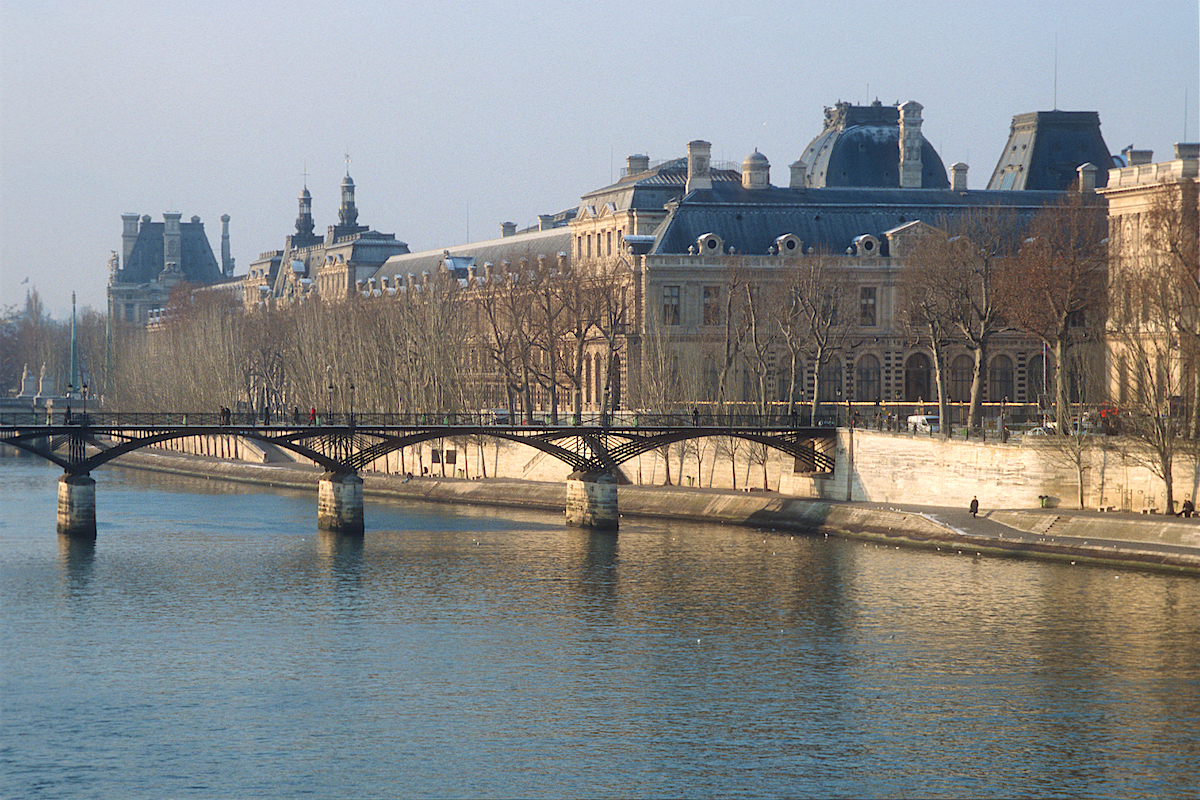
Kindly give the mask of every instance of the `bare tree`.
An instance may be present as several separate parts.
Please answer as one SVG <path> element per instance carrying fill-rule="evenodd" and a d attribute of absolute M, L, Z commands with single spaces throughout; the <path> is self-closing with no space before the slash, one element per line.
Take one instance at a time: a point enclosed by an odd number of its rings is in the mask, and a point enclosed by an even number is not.
<path fill-rule="evenodd" d="M 789 260 L 784 269 L 782 291 L 785 305 L 778 317 L 781 335 L 792 357 L 792 388 L 789 397 L 794 393 L 795 370 L 800 352 L 807 356 L 813 376 L 813 389 L 809 414 L 814 422 L 817 418 L 825 368 L 843 349 L 852 324 L 852 284 L 847 272 L 829 254 L 811 254 Z"/>
<path fill-rule="evenodd" d="M 1107 254 L 1105 205 L 1094 194 L 1070 192 L 1035 216 L 1017 258 L 1005 263 L 997 274 L 997 290 L 1001 297 L 1006 319 L 1015 326 L 1041 339 L 1054 354 L 1055 372 L 1055 413 L 1059 434 L 1068 434 L 1071 421 L 1068 390 L 1069 351 L 1081 344 L 1097 341 L 1101 333 L 1106 303 Z"/>

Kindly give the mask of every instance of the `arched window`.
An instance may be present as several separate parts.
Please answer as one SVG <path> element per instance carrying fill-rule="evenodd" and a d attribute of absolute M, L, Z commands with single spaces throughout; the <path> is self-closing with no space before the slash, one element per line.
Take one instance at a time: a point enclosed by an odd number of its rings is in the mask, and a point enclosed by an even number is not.
<path fill-rule="evenodd" d="M 832 358 L 820 367 L 818 385 L 818 400 L 822 402 L 836 402 L 841 400 L 842 372 L 842 361 L 838 358 Z"/>
<path fill-rule="evenodd" d="M 968 402 L 970 398 L 970 393 L 973 375 L 973 358 L 965 353 L 955 357 L 951 363 L 949 387 L 949 399 L 953 402 Z"/>
<path fill-rule="evenodd" d="M 795 381 L 793 387 L 790 362 L 790 358 L 781 359 L 778 369 L 777 394 L 778 401 L 786 403 L 789 399 L 788 394 L 791 389 L 793 400 L 801 402 L 805 400 L 806 369 L 803 360 L 798 359 L 795 372 Z"/>
<path fill-rule="evenodd" d="M 904 396 L 905 402 L 912 403 L 931 401 L 931 362 L 929 357 L 922 353 L 916 353 L 909 357 L 905 365 L 904 380 Z"/>
<path fill-rule="evenodd" d="M 988 398 L 990 402 L 1012 401 L 1014 397 L 1014 387 L 1013 364 L 1012 359 L 1005 355 L 998 355 L 992 359 L 989 372 L 989 383 Z"/>
<path fill-rule="evenodd" d="M 1028 402 L 1041 404 L 1050 403 L 1053 399 L 1049 396 L 1053 393 L 1054 374 L 1047 357 L 1039 354 L 1030 359 L 1026 368 L 1028 392 Z"/>
<path fill-rule="evenodd" d="M 864 402 L 876 402 L 882 400 L 880 361 L 876 356 L 868 354 L 863 356 L 858 360 L 856 368 L 856 379 L 854 400 Z"/>

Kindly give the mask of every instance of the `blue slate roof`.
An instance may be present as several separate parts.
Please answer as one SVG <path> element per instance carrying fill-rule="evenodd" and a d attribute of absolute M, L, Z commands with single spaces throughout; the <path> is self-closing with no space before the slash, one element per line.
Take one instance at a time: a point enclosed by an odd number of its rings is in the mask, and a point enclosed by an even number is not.
<path fill-rule="evenodd" d="M 974 191 L 962 192 L 932 189 L 817 189 L 797 190 L 774 187 L 761 190 L 746 190 L 739 186 L 716 186 L 712 189 L 690 193 L 673 209 L 658 230 L 651 254 L 684 254 L 706 233 L 716 234 L 729 247 L 744 255 L 767 255 L 772 244 L 782 235 L 792 234 L 817 251 L 843 253 L 857 236 L 869 233 L 882 240 L 887 255 L 884 232 L 917 219 L 938 227 L 966 211 L 993 207 L 1006 208 L 1028 218 L 1061 195 L 1055 192 Z"/>
<path fill-rule="evenodd" d="M 142 220 L 133 248 L 118 274 L 118 281 L 125 283 L 148 283 L 156 280 L 165 268 L 164 247 L 164 233 L 165 223 Z M 188 282 L 196 284 L 211 284 L 224 278 L 205 233 L 203 223 L 198 221 L 180 222 L 180 254 L 178 260 L 179 267 Z"/>

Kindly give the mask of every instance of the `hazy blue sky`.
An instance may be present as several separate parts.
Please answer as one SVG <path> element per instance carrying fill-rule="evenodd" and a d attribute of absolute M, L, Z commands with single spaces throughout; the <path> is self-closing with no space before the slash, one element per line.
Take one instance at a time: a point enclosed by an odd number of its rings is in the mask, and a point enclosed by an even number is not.
<path fill-rule="evenodd" d="M 221 215 L 228 212 L 239 274 L 262 251 L 279 248 L 293 227 L 305 168 L 318 231 L 335 222 L 347 151 L 362 224 L 395 234 L 415 251 L 498 236 L 501 221 L 534 224 L 537 215 L 574 207 L 582 193 L 609 183 L 632 152 L 660 159 L 684 156 L 686 141 L 711 140 L 714 160 L 740 161 L 756 147 L 772 161 L 772 183 L 786 184 L 788 166 L 821 129 L 824 107 L 840 101 L 922 102 L 925 134 L 947 163 L 969 162 L 971 187 L 983 187 L 998 159 L 1014 114 L 1055 107 L 1055 42 L 1057 37 L 1057 108 L 1099 111 L 1105 141 L 1114 153 L 1132 143 L 1167 158 L 1175 141 L 1200 139 L 1197 0 L 975 2 L 968 0 L 821 2 L 522 2 L 515 0 L 412 2 L 55 2 L 0 0 L 2 251 L 0 306 L 24 301 L 26 287 L 36 285 L 52 312 L 68 312 L 72 288 L 82 304 L 103 308 L 109 253 L 121 249 L 121 213 L 199 215 L 219 258 Z"/>

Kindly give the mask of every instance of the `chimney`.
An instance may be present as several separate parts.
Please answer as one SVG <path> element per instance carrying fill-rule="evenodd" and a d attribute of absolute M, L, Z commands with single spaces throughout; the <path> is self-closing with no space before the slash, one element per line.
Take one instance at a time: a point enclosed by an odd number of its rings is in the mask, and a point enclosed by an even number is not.
<path fill-rule="evenodd" d="M 923 140 L 921 130 L 923 106 L 915 101 L 909 101 L 899 106 L 900 153 L 899 184 L 900 188 L 922 188 L 922 167 L 921 156 Z"/>
<path fill-rule="evenodd" d="M 515 235 L 516 231 L 516 223 L 510 222 L 501 222 L 501 237 L 509 237 Z"/>
<path fill-rule="evenodd" d="M 1153 150 L 1135 150 L 1131 145 L 1122 152 L 1126 156 L 1127 166 L 1134 166 L 1150 164 L 1153 158 Z"/>
<path fill-rule="evenodd" d="M 636 175 L 649 170 L 649 159 L 648 155 L 636 154 L 627 157 L 626 175 Z"/>
<path fill-rule="evenodd" d="M 1175 159 L 1180 160 L 1193 160 L 1200 159 L 1200 143 L 1175 143 L 1174 148 Z"/>
<path fill-rule="evenodd" d="M 967 183 L 968 165 L 961 162 L 957 162 L 951 166 L 951 190 L 961 192 L 967 191 Z"/>
<path fill-rule="evenodd" d="M 1082 193 L 1094 193 L 1096 188 L 1096 180 L 1098 169 L 1093 163 L 1089 162 L 1077 167 L 1079 191 Z"/>
<path fill-rule="evenodd" d="M 539 231 L 547 231 L 553 229 L 554 225 L 554 219 L 552 215 L 542 214 L 538 216 L 539 224 Z"/>
<path fill-rule="evenodd" d="M 791 172 L 790 177 L 789 188 L 794 189 L 806 189 L 807 165 L 801 160 L 797 160 L 790 165 Z"/>
<path fill-rule="evenodd" d="M 123 268 L 127 263 L 128 259 L 131 254 L 137 239 L 139 228 L 138 224 L 139 220 L 139 216 L 134 213 L 127 213 L 121 215 L 123 223 L 123 246 L 121 263 Z"/>
<path fill-rule="evenodd" d="M 695 140 L 688 143 L 687 181 L 685 193 L 689 193 L 699 190 L 711 190 L 712 186 L 711 171 L 711 143 L 701 140 Z"/>
<path fill-rule="evenodd" d="M 230 215 L 226 214 L 221 216 L 222 228 L 221 253 L 222 263 L 222 270 L 225 276 L 232 276 L 234 269 L 234 263 L 231 254 L 229 229 Z"/>
<path fill-rule="evenodd" d="M 181 229 L 180 225 L 181 213 L 177 212 L 164 212 L 164 228 L 163 232 L 164 264 L 167 270 L 170 270 L 173 263 L 178 269 L 181 261 Z"/>

